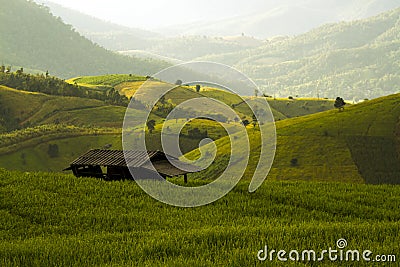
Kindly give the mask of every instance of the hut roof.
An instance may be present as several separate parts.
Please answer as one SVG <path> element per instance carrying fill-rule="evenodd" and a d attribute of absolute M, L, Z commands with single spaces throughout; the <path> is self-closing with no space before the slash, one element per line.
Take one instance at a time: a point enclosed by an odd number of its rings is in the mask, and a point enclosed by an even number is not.
<path fill-rule="evenodd" d="M 174 176 L 201 171 L 198 167 L 181 161 L 177 158 L 167 155 L 163 152 L 159 151 L 136 151 L 106 150 L 95 149 L 87 152 L 73 161 L 70 167 L 64 170 L 70 170 L 72 166 L 93 166 L 116 167 L 131 167 L 136 168 L 141 167 L 151 170 L 153 165 L 157 172 L 170 176 Z M 149 158 L 152 164 L 148 161 Z"/>

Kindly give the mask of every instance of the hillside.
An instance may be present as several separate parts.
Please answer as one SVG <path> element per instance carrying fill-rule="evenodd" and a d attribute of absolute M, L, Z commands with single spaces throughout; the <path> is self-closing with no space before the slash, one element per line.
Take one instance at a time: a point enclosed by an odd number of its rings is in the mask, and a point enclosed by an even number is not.
<path fill-rule="evenodd" d="M 216 54 L 240 51 L 244 49 L 253 48 L 262 44 L 261 40 L 249 37 L 211 37 L 206 35 L 190 36 L 163 36 L 162 34 L 118 25 L 98 19 L 48 1 L 43 1 L 37 0 L 50 8 L 51 13 L 60 18 L 66 23 L 72 25 L 76 31 L 90 40 L 105 48 L 115 51 L 120 51 L 124 54 L 141 58 L 164 60 L 170 62 L 172 58 L 180 60 L 190 60 L 194 58 L 211 54 Z"/>
<path fill-rule="evenodd" d="M 94 44 L 71 28 L 72 26 L 64 24 L 61 19 L 53 16 L 46 7 L 37 5 L 33 2 L 24 0 L 17 0 L 13 1 L 1 0 L 0 22 L 0 32 L 1 36 L 0 45 L 0 61 L 7 65 L 18 66 L 23 66 L 30 69 L 47 70 L 51 71 L 51 74 L 64 78 L 81 75 L 95 75 L 111 73 L 136 73 L 144 75 L 150 75 L 167 66 L 167 64 L 162 62 L 131 58 L 116 54 Z"/>
<path fill-rule="evenodd" d="M 108 101 L 87 98 L 87 90 L 102 94 L 114 89 L 129 97 L 133 95 L 146 79 L 146 77 L 131 75 L 106 75 L 104 76 L 89 76 L 73 78 L 67 82 L 73 85 L 74 90 L 83 90 L 84 94 L 80 97 L 53 95 L 25 91 L 23 86 L 17 90 L 4 86 L 0 86 L 0 130 L 2 141 L 0 145 L 0 167 L 5 167 L 10 169 L 29 170 L 60 171 L 64 165 L 82 153 L 91 148 L 101 148 L 110 144 L 116 149 L 121 149 L 121 128 L 126 109 L 122 106 L 111 106 Z M 212 97 L 220 100 L 229 105 L 236 104 L 235 109 L 241 117 L 251 121 L 250 111 L 243 104 L 239 104 L 242 100 L 236 96 L 221 90 L 204 86 L 198 94 L 193 87 L 178 87 L 178 88 L 166 95 L 165 100 L 166 104 L 159 103 L 160 110 L 155 110 L 150 119 L 154 119 L 156 123 L 154 134 L 148 136 L 149 149 L 162 149 L 159 139 L 162 122 L 164 117 L 163 108 L 170 109 L 170 104 L 175 105 L 189 99 L 199 97 Z M 334 107 L 331 100 L 302 99 L 294 100 L 270 98 L 269 102 L 276 120 L 281 120 L 291 117 L 295 117 L 331 109 Z M 193 120 L 185 126 L 182 132 L 180 145 L 183 152 L 188 152 L 198 147 L 199 143 L 203 136 L 192 134 L 198 128 L 203 134 L 206 130 L 208 136 L 216 140 L 226 135 L 225 130 L 211 121 L 203 120 Z M 13 82 L 30 77 L 30 81 L 36 79 L 44 83 L 58 80 L 39 76 L 25 76 L 21 74 L 14 77 Z M 57 145 L 59 153 L 58 157 L 50 157 L 48 149 L 51 145 Z M 183 114 L 182 120 L 186 121 L 187 117 L 196 115 L 188 111 Z M 61 88 L 55 87 L 51 92 L 64 93 Z M 143 113 L 143 107 L 139 105 L 135 114 Z M 237 127 L 232 122 L 225 127 Z M 166 122 L 172 130 L 174 123 Z M 132 116 L 131 120 L 138 119 Z M 154 81 L 155 85 L 160 82 Z M 89 130 L 94 127 L 94 131 Z"/>
<path fill-rule="evenodd" d="M 241 52 L 204 57 L 200 59 L 215 61 L 235 66 L 255 80 L 269 94 L 276 93 L 282 96 L 295 95 L 316 97 L 318 94 L 322 97 L 334 98 L 339 95 L 349 99 L 374 98 L 399 92 L 400 75 L 398 66 L 400 58 L 398 47 L 400 43 L 399 25 L 400 9 L 396 9 L 368 19 L 350 22 L 344 22 L 336 24 L 328 24 L 302 35 L 291 37 L 274 38 L 264 45 L 258 48 Z"/>
<path fill-rule="evenodd" d="M 370 183 L 374 184 L 385 183 L 400 184 L 400 139 L 399 135 L 400 117 L 400 95 L 393 95 L 345 108 L 344 113 L 334 110 L 302 117 L 284 120 L 276 123 L 277 131 L 277 150 L 275 160 L 268 178 L 270 180 L 296 180 L 319 181 L 344 181 L 358 183 Z M 219 159 L 208 169 L 195 175 L 199 178 L 206 177 L 217 177 L 224 169 L 226 165 L 225 157 L 229 157 L 230 149 L 229 142 L 226 137 L 217 141 Z M 249 131 L 252 148 L 251 160 L 245 175 L 246 178 L 250 179 L 259 157 L 259 149 L 260 136 L 257 131 Z M 195 150 L 186 156 L 191 159 L 199 158 L 199 150 Z"/>
<path fill-rule="evenodd" d="M 333 109 L 333 101 L 328 99 L 302 98 L 297 99 L 267 98 L 267 100 L 271 108 L 276 120 L 280 120 L 295 117 L 321 112 Z M 71 78 L 68 82 L 94 89 L 103 90 L 113 87 L 120 92 L 120 93 L 129 97 L 133 96 L 137 89 L 146 81 L 146 77 L 140 77 L 124 75 L 104 75 L 106 76 L 83 77 Z M 181 87 L 166 96 L 175 104 L 178 104 L 185 100 L 196 97 L 209 97 L 217 99 L 225 103 L 230 106 L 242 102 L 241 98 L 222 90 L 206 86 L 201 87 L 200 93 L 195 92 L 195 86 L 191 86 L 189 87 Z M 241 105 L 236 105 L 235 110 L 243 115 L 247 115 L 251 117 L 248 113 L 249 111 L 243 112 Z"/>
<path fill-rule="evenodd" d="M 62 6 L 58 4 L 49 1 L 39 0 L 35 2 L 42 3 L 50 8 L 51 13 L 60 18 L 67 24 L 72 25 L 75 30 L 90 40 L 108 49 L 115 51 L 133 49 L 144 49 L 162 37 L 160 34 L 135 28 L 127 27 L 108 22 L 102 20 Z"/>
<path fill-rule="evenodd" d="M 247 10 L 246 15 L 239 11 L 239 14 L 230 18 L 218 19 L 214 21 L 201 22 L 186 24 L 183 23 L 174 27 L 165 27 L 159 30 L 165 33 L 179 35 L 201 35 L 222 36 L 237 35 L 243 33 L 249 36 L 254 36 L 258 38 L 269 38 L 279 35 L 295 35 L 302 34 L 315 28 L 327 23 L 335 23 L 341 21 L 350 21 L 370 17 L 400 6 L 398 1 L 394 0 L 330 0 L 326 1 L 314 0 L 300 0 L 262 1 L 252 1 L 250 6 L 247 2 L 237 2 L 234 6 L 241 6 L 241 10 Z"/>
<path fill-rule="evenodd" d="M 333 107 L 333 103 L 328 100 L 304 99 L 291 100 L 287 99 L 268 99 L 277 122 L 278 143 L 276 159 L 268 179 L 279 180 L 341 181 L 361 183 L 399 183 L 397 178 L 400 174 L 398 146 L 400 141 L 398 132 L 400 112 L 399 94 L 382 98 L 347 107 L 343 113 L 336 110 L 324 111 Z M 47 170 L 58 171 L 68 162 L 81 153 L 91 148 L 100 148 L 110 144 L 115 149 L 121 148 L 121 126 L 125 111 L 125 107 L 109 106 L 103 101 L 71 97 L 54 96 L 0 87 L 0 102 L 8 123 L 13 123 L 22 128 L 31 127 L 8 134 L 2 134 L 3 144 L 0 150 L 0 166 L 20 170 Z M 158 103 L 152 117 L 156 122 L 154 133 L 148 136 L 149 149 L 162 149 L 159 145 L 160 130 L 165 118 L 164 109 L 168 109 L 190 98 L 203 96 L 216 98 L 235 108 L 241 117 L 251 121 L 251 114 L 237 97 L 221 90 L 204 87 L 197 93 L 193 87 L 184 86 L 178 88 L 166 95 L 164 102 Z M 226 158 L 229 148 L 225 131 L 210 121 L 204 120 L 193 120 L 182 129 L 181 148 L 185 153 L 197 148 L 204 135 L 193 135 L 196 128 L 202 133 L 207 130 L 207 136 L 214 139 L 220 148 L 219 155 Z M 73 78 L 70 82 L 84 84 L 94 90 L 108 90 L 112 87 L 129 96 L 143 83 L 144 77 L 125 75 L 109 75 L 105 76 Z M 250 178 L 251 171 L 257 161 L 259 133 L 251 124 L 248 128 L 252 143 L 252 160 L 245 177 Z M 224 169 L 225 163 L 217 161 L 210 169 L 193 176 L 202 179 L 215 177 Z M 52 145 L 58 145 L 60 157 L 50 157 L 48 149 Z M 234 129 L 236 123 L 227 121 L 225 125 Z M 191 115 L 186 112 L 182 118 L 185 122 Z M 198 151 L 189 152 L 190 157 L 196 157 Z M 165 122 L 169 128 L 174 127 L 175 123 Z M 66 128 L 62 125 L 69 125 L 77 128 Z M 95 127 L 95 131 L 87 131 L 91 127 Z M 258 101 L 255 97 L 249 101 Z M 34 140 L 30 140 L 30 136 L 35 136 Z M 291 162 L 296 158 L 296 164 Z M 32 104 L 24 105 L 27 101 Z"/>

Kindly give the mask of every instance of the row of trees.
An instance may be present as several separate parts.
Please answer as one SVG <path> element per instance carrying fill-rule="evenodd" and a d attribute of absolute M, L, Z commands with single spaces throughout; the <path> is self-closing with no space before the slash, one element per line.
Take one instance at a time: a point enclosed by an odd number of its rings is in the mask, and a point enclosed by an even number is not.
<path fill-rule="evenodd" d="M 24 73 L 22 68 L 14 73 L 9 72 L 5 66 L 1 66 L 0 77 L 0 85 L 7 86 L 19 90 L 34 92 L 38 92 L 52 95 L 67 96 L 86 98 L 97 99 L 112 105 L 128 106 L 129 100 L 126 96 L 120 94 L 114 88 L 100 92 L 74 84 L 70 84 L 56 77 L 49 76 L 48 72 L 45 74 L 41 74 L 33 75 Z"/>

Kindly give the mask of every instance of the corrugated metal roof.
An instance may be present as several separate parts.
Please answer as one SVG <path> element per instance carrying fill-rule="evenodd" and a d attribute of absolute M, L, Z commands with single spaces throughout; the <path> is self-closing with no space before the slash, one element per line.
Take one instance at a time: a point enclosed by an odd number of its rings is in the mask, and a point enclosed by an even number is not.
<path fill-rule="evenodd" d="M 173 160 L 173 164 L 171 164 L 171 162 L 167 160 L 162 160 L 160 161 L 152 162 L 152 164 L 158 173 L 160 173 L 169 176 L 176 176 L 200 171 L 200 169 L 196 166 L 177 160 Z M 141 167 L 151 170 L 153 170 L 149 163 L 146 164 Z"/>
<path fill-rule="evenodd" d="M 188 173 L 198 172 L 199 168 L 193 165 L 183 162 L 176 158 L 170 157 L 174 164 L 171 164 L 164 153 L 160 151 L 131 151 L 109 150 L 94 149 L 87 152 L 75 160 L 69 165 L 74 166 L 82 166 L 127 167 L 127 166 L 135 168 L 141 167 L 152 170 L 151 164 L 159 173 L 166 175 L 173 176 L 182 175 Z M 151 163 L 149 161 L 150 158 Z"/>
<path fill-rule="evenodd" d="M 109 150 L 105 150 L 95 149 L 87 152 L 72 162 L 71 165 L 88 165 L 111 166 L 122 166 L 139 167 L 148 161 L 156 156 L 166 157 L 164 153 L 159 151 L 131 151 Z"/>

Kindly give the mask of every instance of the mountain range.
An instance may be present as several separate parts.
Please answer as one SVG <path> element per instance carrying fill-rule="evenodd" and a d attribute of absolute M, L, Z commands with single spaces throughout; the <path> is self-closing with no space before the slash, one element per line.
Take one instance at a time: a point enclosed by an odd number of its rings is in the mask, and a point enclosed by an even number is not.
<path fill-rule="evenodd" d="M 74 26 L 79 32 L 102 45 L 111 45 L 111 40 L 116 41 L 120 47 L 114 50 L 122 50 L 141 49 L 148 45 L 148 41 L 163 37 L 173 37 L 193 35 L 220 37 L 241 35 L 243 33 L 248 36 L 253 36 L 257 39 L 265 39 L 281 35 L 296 35 L 301 34 L 327 23 L 333 23 L 343 21 L 350 21 L 370 17 L 395 8 L 400 7 L 400 3 L 395 0 L 330 0 L 326 1 L 314 0 L 298 0 L 266 1 L 256 0 L 249 3 L 239 1 L 234 3 L 238 10 L 244 10 L 241 14 L 227 18 L 211 21 L 201 21 L 160 28 L 152 31 L 126 27 L 105 21 L 62 6 L 47 0 L 36 0 L 37 2 L 43 3 L 50 8 L 53 14 L 62 18 L 65 22 Z M 196 12 L 204 12 L 200 10 Z"/>
<path fill-rule="evenodd" d="M 327 0 L 323 1 L 319 0 L 284 0 L 280 1 L 259 1 L 252 13 L 210 22 L 203 22 L 179 25 L 174 27 L 164 28 L 160 30 L 164 33 L 175 35 L 206 35 L 217 36 L 238 35 L 242 33 L 262 39 L 269 38 L 278 35 L 296 35 L 301 34 L 327 23 L 331 23 L 361 19 L 376 15 L 380 13 L 400 6 L 399 2 L 395 0 Z"/>
<path fill-rule="evenodd" d="M 257 48 L 228 54 L 207 56 L 200 59 L 214 61 L 232 65 L 245 73 L 255 80 L 266 92 L 284 95 L 318 96 L 333 98 L 338 95 L 342 95 L 349 99 L 373 98 L 398 92 L 400 88 L 400 56 L 399 52 L 400 42 L 400 9 L 395 9 L 367 19 L 348 22 L 329 24 L 322 26 L 304 34 L 293 37 L 284 37 L 271 39 L 263 45 Z"/>
<path fill-rule="evenodd" d="M 73 76 L 84 75 L 95 75 L 111 73 L 137 73 L 145 75 L 149 75 L 167 66 L 165 62 L 127 57 L 105 49 L 93 43 L 81 35 L 70 25 L 66 25 L 61 18 L 53 16 L 47 7 L 38 5 L 34 2 L 22 0 L 0 0 L 0 32 L 1 36 L 0 43 L 0 62 L 4 65 L 18 66 L 31 69 L 44 71 L 48 70 L 52 74 L 64 78 Z"/>

